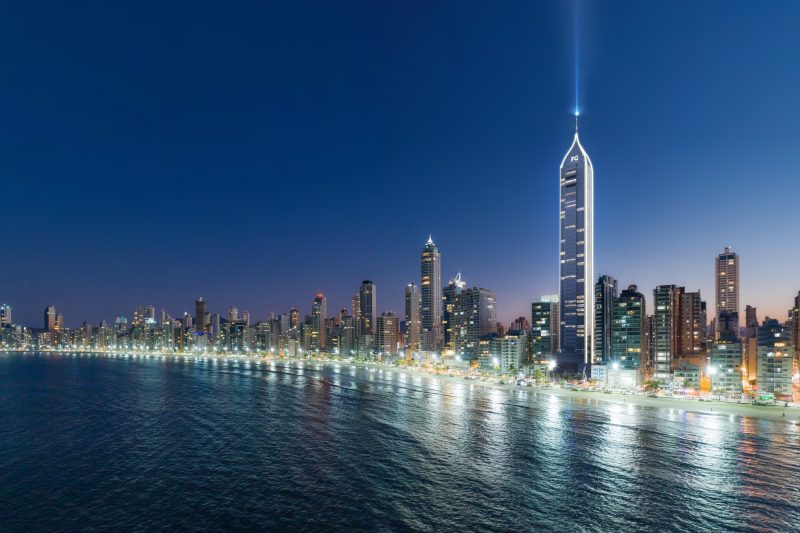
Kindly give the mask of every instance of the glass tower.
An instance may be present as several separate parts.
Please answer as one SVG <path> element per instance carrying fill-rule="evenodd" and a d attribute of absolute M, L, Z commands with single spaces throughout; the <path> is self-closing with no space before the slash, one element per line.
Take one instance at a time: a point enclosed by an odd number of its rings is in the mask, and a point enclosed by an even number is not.
<path fill-rule="evenodd" d="M 558 362 L 559 366 L 579 368 L 590 361 L 591 334 L 594 328 L 593 217 L 593 169 L 591 161 L 582 146 L 576 131 L 572 144 L 563 159 L 560 168 L 560 318 L 559 348 Z"/>
<path fill-rule="evenodd" d="M 421 297 L 420 315 L 421 327 L 421 342 L 423 351 L 434 351 L 438 349 L 440 343 L 441 309 L 442 305 L 440 252 L 430 236 L 421 253 L 421 283 L 420 287 Z"/>

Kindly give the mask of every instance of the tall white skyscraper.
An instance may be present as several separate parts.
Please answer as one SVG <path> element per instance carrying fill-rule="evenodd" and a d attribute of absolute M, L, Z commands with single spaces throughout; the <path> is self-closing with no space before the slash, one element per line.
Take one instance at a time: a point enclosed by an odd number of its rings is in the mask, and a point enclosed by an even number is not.
<path fill-rule="evenodd" d="M 594 327 L 593 216 L 593 167 L 589 157 L 580 143 L 576 121 L 576 130 L 572 144 L 563 159 L 560 168 L 560 296 L 560 352 L 557 359 L 559 366 L 576 368 L 590 362 L 591 352 L 591 337 Z"/>

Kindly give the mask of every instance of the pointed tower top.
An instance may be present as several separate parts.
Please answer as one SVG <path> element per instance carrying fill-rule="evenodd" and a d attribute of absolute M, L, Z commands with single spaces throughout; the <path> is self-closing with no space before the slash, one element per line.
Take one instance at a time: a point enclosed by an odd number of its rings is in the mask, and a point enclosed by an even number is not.
<path fill-rule="evenodd" d="M 428 237 L 427 244 L 429 245 L 433 245 L 434 243 L 432 239 L 432 235 L 429 234 L 429 239 Z"/>
<path fill-rule="evenodd" d="M 575 111 L 575 129 L 576 135 L 578 132 L 578 124 L 579 112 L 577 111 Z"/>

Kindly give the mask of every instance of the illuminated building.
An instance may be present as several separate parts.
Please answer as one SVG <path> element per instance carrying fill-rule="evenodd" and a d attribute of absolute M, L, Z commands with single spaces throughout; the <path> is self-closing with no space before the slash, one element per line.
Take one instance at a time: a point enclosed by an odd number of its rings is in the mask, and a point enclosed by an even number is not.
<path fill-rule="evenodd" d="M 409 283 L 405 288 L 404 298 L 405 300 L 405 314 L 404 318 L 406 326 L 405 349 L 416 352 L 420 349 L 420 332 L 421 328 L 420 317 L 420 293 L 417 285 L 413 283 Z"/>
<path fill-rule="evenodd" d="M 422 351 L 434 351 L 438 349 L 441 341 L 441 263 L 441 254 L 430 236 L 421 253 L 420 265 L 421 271 L 421 283 L 420 287 L 421 297 L 420 314 Z"/>
<path fill-rule="evenodd" d="M 481 288 L 473 287 L 461 291 L 455 298 L 453 312 L 451 317 L 454 352 L 466 359 L 472 359 L 476 356 L 478 343 L 480 337 L 496 331 L 497 320 L 496 315 L 496 297 L 494 292 Z"/>
<path fill-rule="evenodd" d="M 47 332 L 55 331 L 57 328 L 57 314 L 55 306 L 51 305 L 46 308 L 44 315 L 44 330 Z"/>
<path fill-rule="evenodd" d="M 559 321 L 558 302 L 558 295 L 543 296 L 538 302 L 533 302 L 531 308 L 531 355 L 534 360 L 549 359 L 553 358 L 557 354 L 558 348 L 558 325 Z"/>
<path fill-rule="evenodd" d="M 711 380 L 711 387 L 713 392 L 742 393 L 742 376 L 741 369 L 743 360 L 742 355 L 742 343 L 737 337 L 726 335 L 714 340 L 711 346 L 709 354 L 710 362 L 707 372 Z"/>
<path fill-rule="evenodd" d="M 624 373 L 630 371 L 630 379 L 622 379 L 621 386 L 626 387 L 641 385 L 646 362 L 644 358 L 646 339 L 646 308 L 645 297 L 639 292 L 636 285 L 631 285 L 614 299 L 612 311 L 611 330 L 611 346 L 610 353 L 607 363 L 611 365 L 613 370 L 619 370 Z"/>
<path fill-rule="evenodd" d="M 757 384 L 759 393 L 773 393 L 777 398 L 788 399 L 792 398 L 793 356 L 789 329 L 783 326 L 776 320 L 767 318 L 758 329 L 757 336 Z"/>
<path fill-rule="evenodd" d="M 731 247 L 725 247 L 723 252 L 716 257 L 715 262 L 716 312 L 717 323 L 719 321 L 720 313 L 726 311 L 732 313 L 736 313 L 737 319 L 739 312 L 739 255 L 731 251 Z"/>
<path fill-rule="evenodd" d="M 312 304 L 310 332 L 311 336 L 310 347 L 312 349 L 324 351 L 327 345 L 327 333 L 325 325 L 325 320 L 327 316 L 327 298 L 321 293 L 316 295 Z"/>
<path fill-rule="evenodd" d="M 202 333 L 206 333 L 206 309 L 207 309 L 205 300 L 201 297 L 196 300 L 195 305 L 195 315 L 194 326 L 196 331 Z"/>
<path fill-rule="evenodd" d="M 680 289 L 674 285 L 661 285 L 654 288 L 654 307 L 652 348 L 653 352 L 654 378 L 663 382 L 670 381 L 672 377 L 672 364 L 677 355 L 679 324 Z"/>
<path fill-rule="evenodd" d="M 702 355 L 705 349 L 706 335 L 706 304 L 702 300 L 699 292 L 687 292 L 682 287 L 677 289 L 680 293 L 678 298 L 679 306 L 678 314 L 679 318 L 677 354 L 682 357 L 689 357 Z"/>
<path fill-rule="evenodd" d="M 443 344 L 445 349 L 451 352 L 455 352 L 456 348 L 456 337 L 454 327 L 455 311 L 455 307 L 457 299 L 467 284 L 462 279 L 460 271 L 448 284 L 442 291 L 442 303 L 441 330 L 443 334 Z"/>
<path fill-rule="evenodd" d="M 560 290 L 559 294 L 560 310 L 560 331 L 559 336 L 560 348 L 558 359 L 559 366 L 577 369 L 590 362 L 590 337 L 594 329 L 593 250 L 593 166 L 579 139 L 577 127 L 572 144 L 561 162 L 560 171 Z"/>
<path fill-rule="evenodd" d="M 800 354 L 800 290 L 794 300 L 794 305 L 791 311 L 791 316 L 790 320 L 792 339 L 792 344 L 795 354 Z"/>
<path fill-rule="evenodd" d="M 376 286 L 371 280 L 364 280 L 361 285 L 359 291 L 359 300 L 361 324 L 360 331 L 361 335 L 375 335 L 376 329 L 377 302 L 376 295 Z"/>
<path fill-rule="evenodd" d="M 6 304 L 0 306 L 0 325 L 6 326 L 12 324 L 12 309 L 10 305 Z"/>
<path fill-rule="evenodd" d="M 385 354 L 391 356 L 397 355 L 398 350 L 399 332 L 399 319 L 393 312 L 385 312 L 377 317 L 376 334 L 375 340 L 376 342 L 376 349 L 379 355 Z"/>
<path fill-rule="evenodd" d="M 611 334 L 612 310 L 618 291 L 616 278 L 606 275 L 601 275 L 595 285 L 595 303 L 593 344 L 592 361 L 593 364 L 604 364 L 608 362 L 611 351 Z"/>

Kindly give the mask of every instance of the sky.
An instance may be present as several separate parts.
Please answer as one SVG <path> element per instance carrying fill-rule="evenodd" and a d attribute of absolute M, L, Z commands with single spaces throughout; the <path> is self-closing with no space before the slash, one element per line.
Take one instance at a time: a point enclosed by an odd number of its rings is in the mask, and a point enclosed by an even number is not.
<path fill-rule="evenodd" d="M 442 252 L 443 285 L 460 270 L 468 284 L 496 291 L 500 320 L 530 315 L 530 302 L 558 289 L 558 168 L 574 131 L 576 34 L 574 1 L 363 2 L 19 2 L 0 5 L 0 168 L 3 233 L 0 299 L 14 307 L 14 322 L 41 327 L 43 308 L 53 303 L 70 327 L 131 315 L 135 305 L 153 305 L 178 317 L 203 295 L 211 312 L 225 313 L 229 305 L 249 310 L 253 321 L 295 307 L 307 313 L 316 292 L 327 294 L 329 315 L 346 305 L 364 278 L 376 282 L 379 311 L 403 312 L 403 286 L 419 279 L 419 254 L 430 233 Z M 623 287 L 635 282 L 651 304 L 653 286 L 672 283 L 700 290 L 713 310 L 714 256 L 728 245 L 741 255 L 741 302 L 783 319 L 800 287 L 798 88 L 800 84 L 800 2 L 581 0 L 579 26 L 581 139 L 595 167 L 595 273 L 614 275 Z"/>

